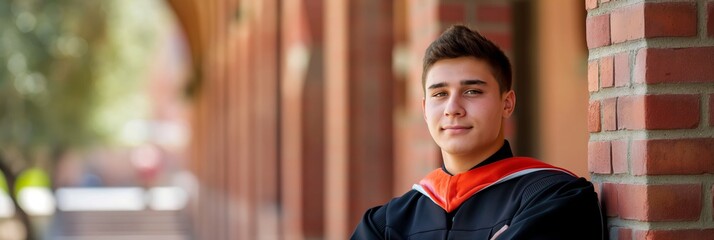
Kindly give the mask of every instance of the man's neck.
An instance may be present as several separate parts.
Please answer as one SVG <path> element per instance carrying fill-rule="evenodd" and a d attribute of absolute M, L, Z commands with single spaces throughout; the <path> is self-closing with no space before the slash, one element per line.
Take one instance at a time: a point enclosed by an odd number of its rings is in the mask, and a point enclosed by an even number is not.
<path fill-rule="evenodd" d="M 457 155 L 450 154 L 442 150 L 442 154 L 444 165 L 449 174 L 456 175 L 468 171 L 494 154 L 504 145 L 504 140 L 502 139 L 481 150 L 478 150 L 471 154 Z"/>

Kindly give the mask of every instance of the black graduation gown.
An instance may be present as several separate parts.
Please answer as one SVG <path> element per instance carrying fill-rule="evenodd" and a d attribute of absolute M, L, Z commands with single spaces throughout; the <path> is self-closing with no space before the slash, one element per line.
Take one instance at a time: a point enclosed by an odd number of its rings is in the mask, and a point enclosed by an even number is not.
<path fill-rule="evenodd" d="M 604 231 L 597 196 L 590 182 L 554 168 L 528 172 L 488 186 L 467 198 L 456 206 L 451 206 L 449 213 L 426 193 L 413 190 L 383 205 L 368 210 L 354 232 L 351 239 L 409 239 L 413 240 L 426 239 L 432 240 L 441 239 L 491 239 L 499 232 L 497 239 L 604 239 Z M 478 166 L 468 172 L 478 170 L 484 166 Z"/>

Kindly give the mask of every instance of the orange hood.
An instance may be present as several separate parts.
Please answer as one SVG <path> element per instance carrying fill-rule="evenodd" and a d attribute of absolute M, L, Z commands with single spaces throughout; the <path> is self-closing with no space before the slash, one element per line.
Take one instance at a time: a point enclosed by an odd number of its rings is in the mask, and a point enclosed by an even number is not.
<path fill-rule="evenodd" d="M 414 185 L 413 189 L 418 191 L 427 196 L 435 203 L 448 212 L 458 208 L 462 203 L 480 191 L 505 181 L 537 171 L 550 170 L 565 172 L 576 177 L 576 175 L 567 170 L 553 166 L 532 158 L 520 157 L 513 157 L 494 162 L 468 171 L 463 173 L 452 176 L 440 169 L 436 169 L 430 173 L 423 179 L 419 183 Z"/>

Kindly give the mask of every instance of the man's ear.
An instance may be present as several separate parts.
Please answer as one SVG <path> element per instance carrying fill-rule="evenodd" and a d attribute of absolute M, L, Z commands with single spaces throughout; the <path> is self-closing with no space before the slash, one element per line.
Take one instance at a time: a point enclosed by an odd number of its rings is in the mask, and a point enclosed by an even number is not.
<path fill-rule="evenodd" d="M 425 98 L 422 99 L 422 105 L 421 103 L 422 109 L 422 114 L 425 121 L 426 121 L 425 105 Z"/>
<path fill-rule="evenodd" d="M 507 91 L 509 92 L 504 93 L 503 100 L 504 104 L 503 113 L 503 118 L 509 118 L 512 114 L 515 108 L 516 101 L 516 97 L 514 91 L 512 90 Z"/>

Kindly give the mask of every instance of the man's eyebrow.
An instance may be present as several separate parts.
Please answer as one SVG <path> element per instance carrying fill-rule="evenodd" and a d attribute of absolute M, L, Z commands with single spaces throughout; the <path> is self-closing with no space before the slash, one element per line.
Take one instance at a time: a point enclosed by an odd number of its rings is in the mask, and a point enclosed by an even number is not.
<path fill-rule="evenodd" d="M 487 84 L 485 81 L 476 79 L 477 80 L 464 80 L 460 81 L 460 85 L 464 86 L 467 85 L 485 85 Z M 433 89 L 445 87 L 447 86 L 447 83 L 443 82 L 439 82 L 441 83 L 436 83 L 429 86 L 427 89 Z"/>
<path fill-rule="evenodd" d="M 434 89 L 439 88 L 446 87 L 447 84 L 444 82 L 439 83 L 433 84 L 428 87 L 428 89 Z"/>
<path fill-rule="evenodd" d="M 459 83 L 463 86 L 464 85 L 486 85 L 487 83 L 485 81 L 481 80 L 464 80 Z"/>

